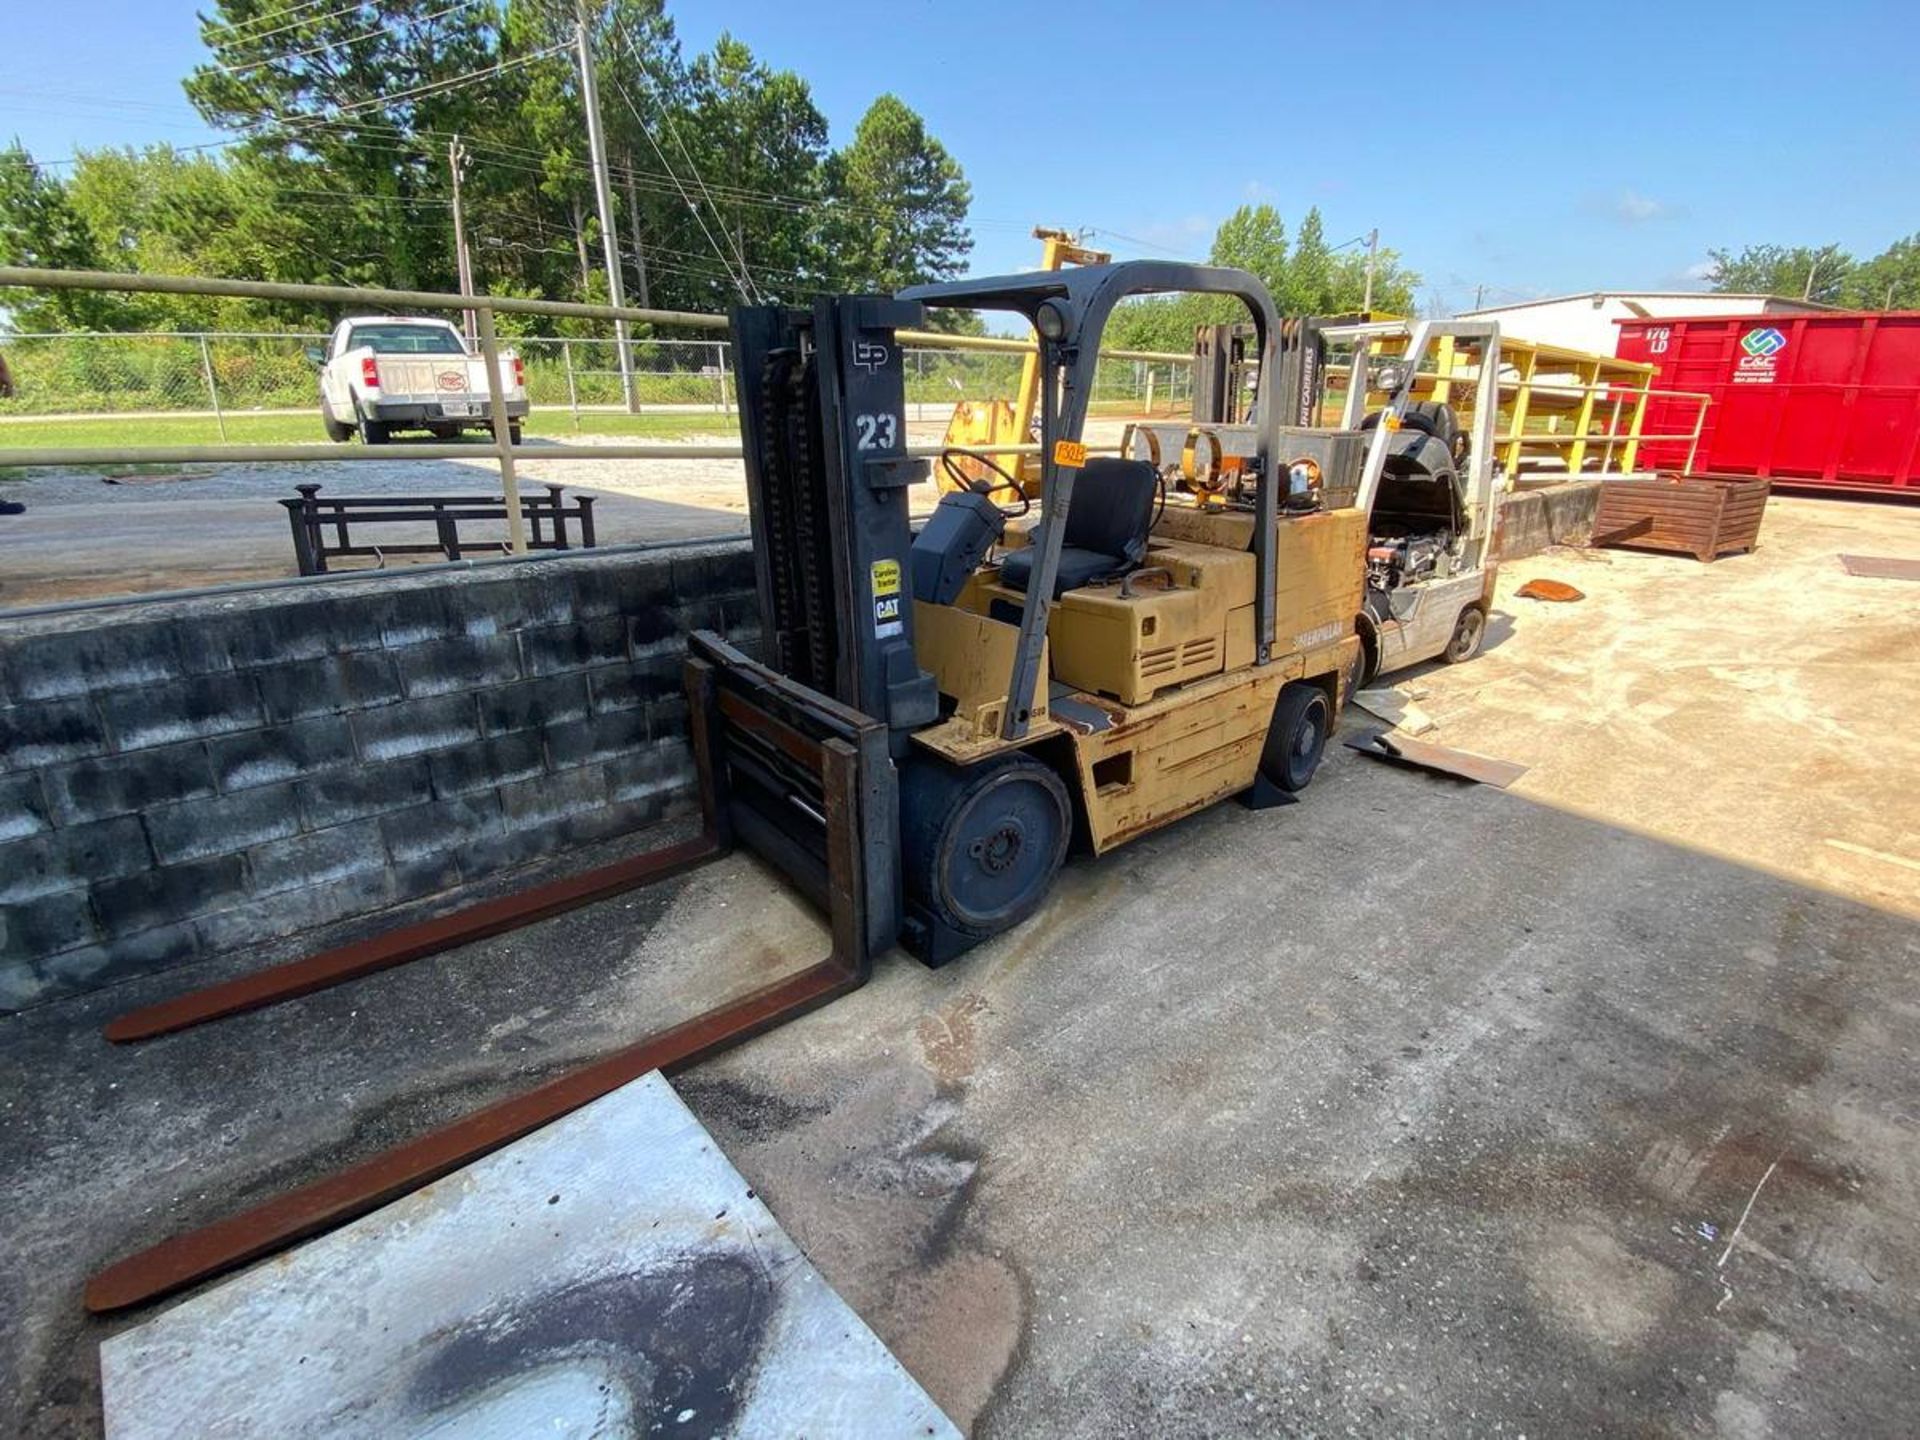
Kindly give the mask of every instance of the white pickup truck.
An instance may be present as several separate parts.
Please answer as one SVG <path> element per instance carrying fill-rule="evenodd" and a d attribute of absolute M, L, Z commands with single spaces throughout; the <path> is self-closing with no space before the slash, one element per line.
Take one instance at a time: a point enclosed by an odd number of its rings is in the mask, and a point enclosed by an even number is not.
<path fill-rule="evenodd" d="M 455 438 L 464 429 L 492 430 L 484 359 L 470 355 L 464 336 L 453 324 L 438 318 L 360 316 L 343 319 L 332 333 L 326 348 L 307 352 L 320 366 L 320 399 L 323 424 L 329 439 L 342 443 L 357 432 L 367 445 L 386 444 L 395 430 L 423 430 L 438 438 Z M 509 350 L 499 356 L 503 395 L 513 443 L 521 442 L 523 421 L 529 410 L 522 360 Z"/>

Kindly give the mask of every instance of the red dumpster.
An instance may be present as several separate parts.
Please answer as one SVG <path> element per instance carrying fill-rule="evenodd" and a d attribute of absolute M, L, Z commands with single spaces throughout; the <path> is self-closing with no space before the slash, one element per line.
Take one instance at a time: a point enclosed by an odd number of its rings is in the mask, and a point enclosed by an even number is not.
<path fill-rule="evenodd" d="M 1920 312 L 1831 312 L 1622 320 L 1615 353 L 1621 358 L 1657 364 L 1656 388 L 1710 394 L 1693 473 L 1766 477 L 1784 484 L 1920 496 Z M 1648 434 L 1685 434 L 1693 427 L 1695 401 L 1650 402 L 1644 428 Z M 1654 442 L 1641 447 L 1640 462 L 1645 468 L 1678 470 L 1687 466 L 1688 443 Z"/>

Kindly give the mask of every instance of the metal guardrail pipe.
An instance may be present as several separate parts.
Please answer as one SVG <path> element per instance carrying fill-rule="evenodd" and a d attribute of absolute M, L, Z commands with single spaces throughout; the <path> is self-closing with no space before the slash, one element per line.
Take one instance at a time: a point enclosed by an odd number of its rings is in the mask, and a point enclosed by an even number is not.
<path fill-rule="evenodd" d="M 485 295 L 469 296 L 394 289 L 310 285 L 211 278 L 0 266 L 0 287 L 151 293 L 273 300 L 303 300 L 318 303 L 364 306 L 373 301 L 387 306 L 456 311 L 479 308 L 501 312 L 631 321 L 705 329 L 726 329 L 726 317 L 683 312 Z"/>
<path fill-rule="evenodd" d="M 405 446 L 253 445 L 114 447 L 52 447 L 0 448 L 0 467 L 83 467 L 126 464 L 193 464 L 247 462 L 400 462 L 453 459 L 500 460 L 500 451 L 493 445 L 474 443 L 437 443 L 412 450 Z M 602 459 L 637 460 L 742 459 L 740 444 L 667 443 L 626 445 L 560 445 L 515 449 L 515 461 Z M 1037 455 L 1041 447 L 1032 443 L 954 447 L 932 444 L 908 446 L 906 453 L 913 458 L 936 458 L 951 447 L 974 454 Z M 1087 446 L 1089 453 L 1117 453 L 1118 446 Z"/>
<path fill-rule="evenodd" d="M 904 329 L 896 332 L 896 337 L 901 343 L 930 348 L 941 348 L 1014 354 L 1026 354 L 1034 351 L 1033 342 L 1005 337 L 954 335 L 942 332 Z M 1167 363 L 1191 364 L 1194 358 L 1191 354 L 1111 349 L 1102 349 L 1099 353 L 1102 358 Z"/>
<path fill-rule="evenodd" d="M 468 296 L 394 289 L 312 285 L 213 278 L 0 266 L 0 287 L 92 290 L 298 301 L 359 306 L 374 302 L 388 306 L 457 311 L 480 308 L 501 312 L 634 322 L 713 330 L 728 328 L 727 317 L 686 312 L 485 295 Z M 935 331 L 902 330 L 896 335 L 903 343 L 955 349 L 1023 353 L 1034 349 L 1030 342 L 1015 339 L 951 335 Z M 1191 363 L 1191 354 L 1112 350 L 1100 352 L 1108 358 Z"/>

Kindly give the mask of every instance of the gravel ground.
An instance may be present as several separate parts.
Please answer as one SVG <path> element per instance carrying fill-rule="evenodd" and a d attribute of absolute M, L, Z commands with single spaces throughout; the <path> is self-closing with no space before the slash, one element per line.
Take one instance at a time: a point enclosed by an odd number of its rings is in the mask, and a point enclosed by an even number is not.
<path fill-rule="evenodd" d="M 303 483 L 319 484 L 323 492 L 368 495 L 498 495 L 497 468 L 489 461 L 430 457 L 431 446 L 395 445 L 391 461 L 190 467 L 174 475 L 124 477 L 110 482 L 93 470 L 46 470 L 6 486 L 6 494 L 28 504 L 26 515 L 0 518 L 0 604 L 19 605 L 291 575 L 295 572 L 285 512 L 277 502 Z M 554 483 L 593 494 L 599 543 L 616 544 L 737 534 L 747 529 L 742 465 L 732 460 L 650 461 L 542 458 L 541 451 L 555 447 L 536 441 L 526 445 L 519 470 L 523 491 Z M 394 543 L 432 540 L 431 526 L 378 531 Z M 718 433 L 694 439 L 723 444 L 737 437 Z M 611 439 L 582 437 L 580 447 L 618 443 Z"/>
<path fill-rule="evenodd" d="M 295 571 L 285 512 L 277 502 L 303 483 L 319 484 L 323 494 L 390 495 L 498 495 L 497 468 L 489 461 L 433 457 L 427 442 L 395 444 L 391 460 L 189 467 L 177 474 L 105 479 L 98 470 L 40 470 L 3 486 L 6 496 L 26 502 L 27 514 L 0 518 L 0 608 L 294 575 Z M 743 469 L 739 461 L 700 459 L 647 461 L 555 458 L 556 442 L 534 439 L 520 453 L 519 476 L 524 490 L 555 483 L 594 495 L 597 539 L 602 546 L 744 534 L 747 522 Z M 910 421 L 907 436 L 915 444 L 939 441 L 945 421 Z M 1095 421 L 1086 432 L 1095 444 L 1116 444 L 1124 421 Z M 431 542 L 431 526 L 380 530 L 391 543 Z M 717 417 L 715 434 L 686 437 L 687 444 L 737 443 L 738 434 Z M 567 442 L 569 449 L 633 443 L 613 437 L 583 436 Z M 912 491 L 916 514 L 930 508 L 937 492 L 927 484 Z"/>

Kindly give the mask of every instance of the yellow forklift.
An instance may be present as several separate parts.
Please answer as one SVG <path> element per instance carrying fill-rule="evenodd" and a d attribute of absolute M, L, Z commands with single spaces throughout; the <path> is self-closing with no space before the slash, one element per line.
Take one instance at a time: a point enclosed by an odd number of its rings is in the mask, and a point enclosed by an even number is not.
<path fill-rule="evenodd" d="M 1279 424 L 1276 397 L 1298 389 L 1269 292 L 1246 272 L 1163 262 L 1127 262 L 918 287 L 896 296 L 823 298 L 806 311 L 757 306 L 734 313 L 733 338 L 764 644 L 756 659 L 708 631 L 691 636 L 685 675 L 703 818 L 701 834 L 670 847 L 118 1017 L 107 1033 L 123 1043 L 297 996 L 675 874 L 742 843 L 769 860 L 828 914 L 832 952 L 765 987 L 342 1172 L 130 1257 L 96 1276 L 86 1296 L 95 1311 L 136 1304 L 357 1216 L 655 1068 L 676 1070 L 862 985 L 876 956 L 898 943 L 935 966 L 1021 921 L 1043 902 L 1077 833 L 1097 855 L 1232 795 L 1260 807 L 1290 800 L 1311 781 L 1360 655 L 1352 621 L 1360 606 L 1367 515 L 1351 503 L 1382 448 L 1358 433 Z M 1102 331 L 1119 303 L 1167 291 L 1233 296 L 1248 308 L 1262 359 L 1252 436 L 1204 493 L 1179 492 L 1153 460 L 1093 454 L 1084 433 Z M 955 483 L 917 534 L 909 523 L 908 488 L 927 479 L 930 461 L 908 449 L 900 330 L 920 327 L 938 305 L 1012 312 L 1036 333 L 1039 497 L 1007 468 Z"/>
<path fill-rule="evenodd" d="M 1365 515 L 1322 499 L 1358 491 L 1361 437 L 1266 422 L 1229 479 L 1202 500 L 1170 492 L 1160 467 L 1142 459 L 1091 455 L 1083 435 L 1103 328 L 1116 305 L 1135 295 L 1171 292 L 1230 295 L 1246 304 L 1262 346 L 1278 342 L 1282 322 L 1261 282 L 1239 270 L 1132 261 L 914 288 L 895 298 L 823 302 L 809 316 L 773 308 L 742 312 L 735 321 L 738 373 L 763 380 L 741 408 L 768 665 L 787 682 L 885 725 L 888 764 L 867 783 L 897 811 L 873 826 L 865 888 L 876 950 L 898 940 L 928 963 L 942 963 L 1029 914 L 1045 896 L 1077 830 L 1096 855 L 1232 794 L 1276 804 L 1310 781 L 1359 653 L 1351 621 L 1360 604 Z M 950 488 L 917 536 L 909 528 L 906 490 L 928 467 L 907 453 L 898 331 L 939 305 L 1014 313 L 1036 332 L 1040 496 L 1010 467 L 961 483 L 955 449 L 940 456 Z M 761 700 L 739 656 L 709 635 L 692 644 L 734 702 L 712 745 L 737 827 L 806 886 L 827 846 L 816 776 L 742 713 Z M 1260 385 L 1290 387 L 1286 364 L 1269 354 Z M 1322 488 L 1290 486 L 1305 465 L 1321 473 Z M 792 691 L 782 688 L 777 709 L 791 723 Z M 1259 415 L 1277 415 L 1272 393 L 1262 393 Z"/>

